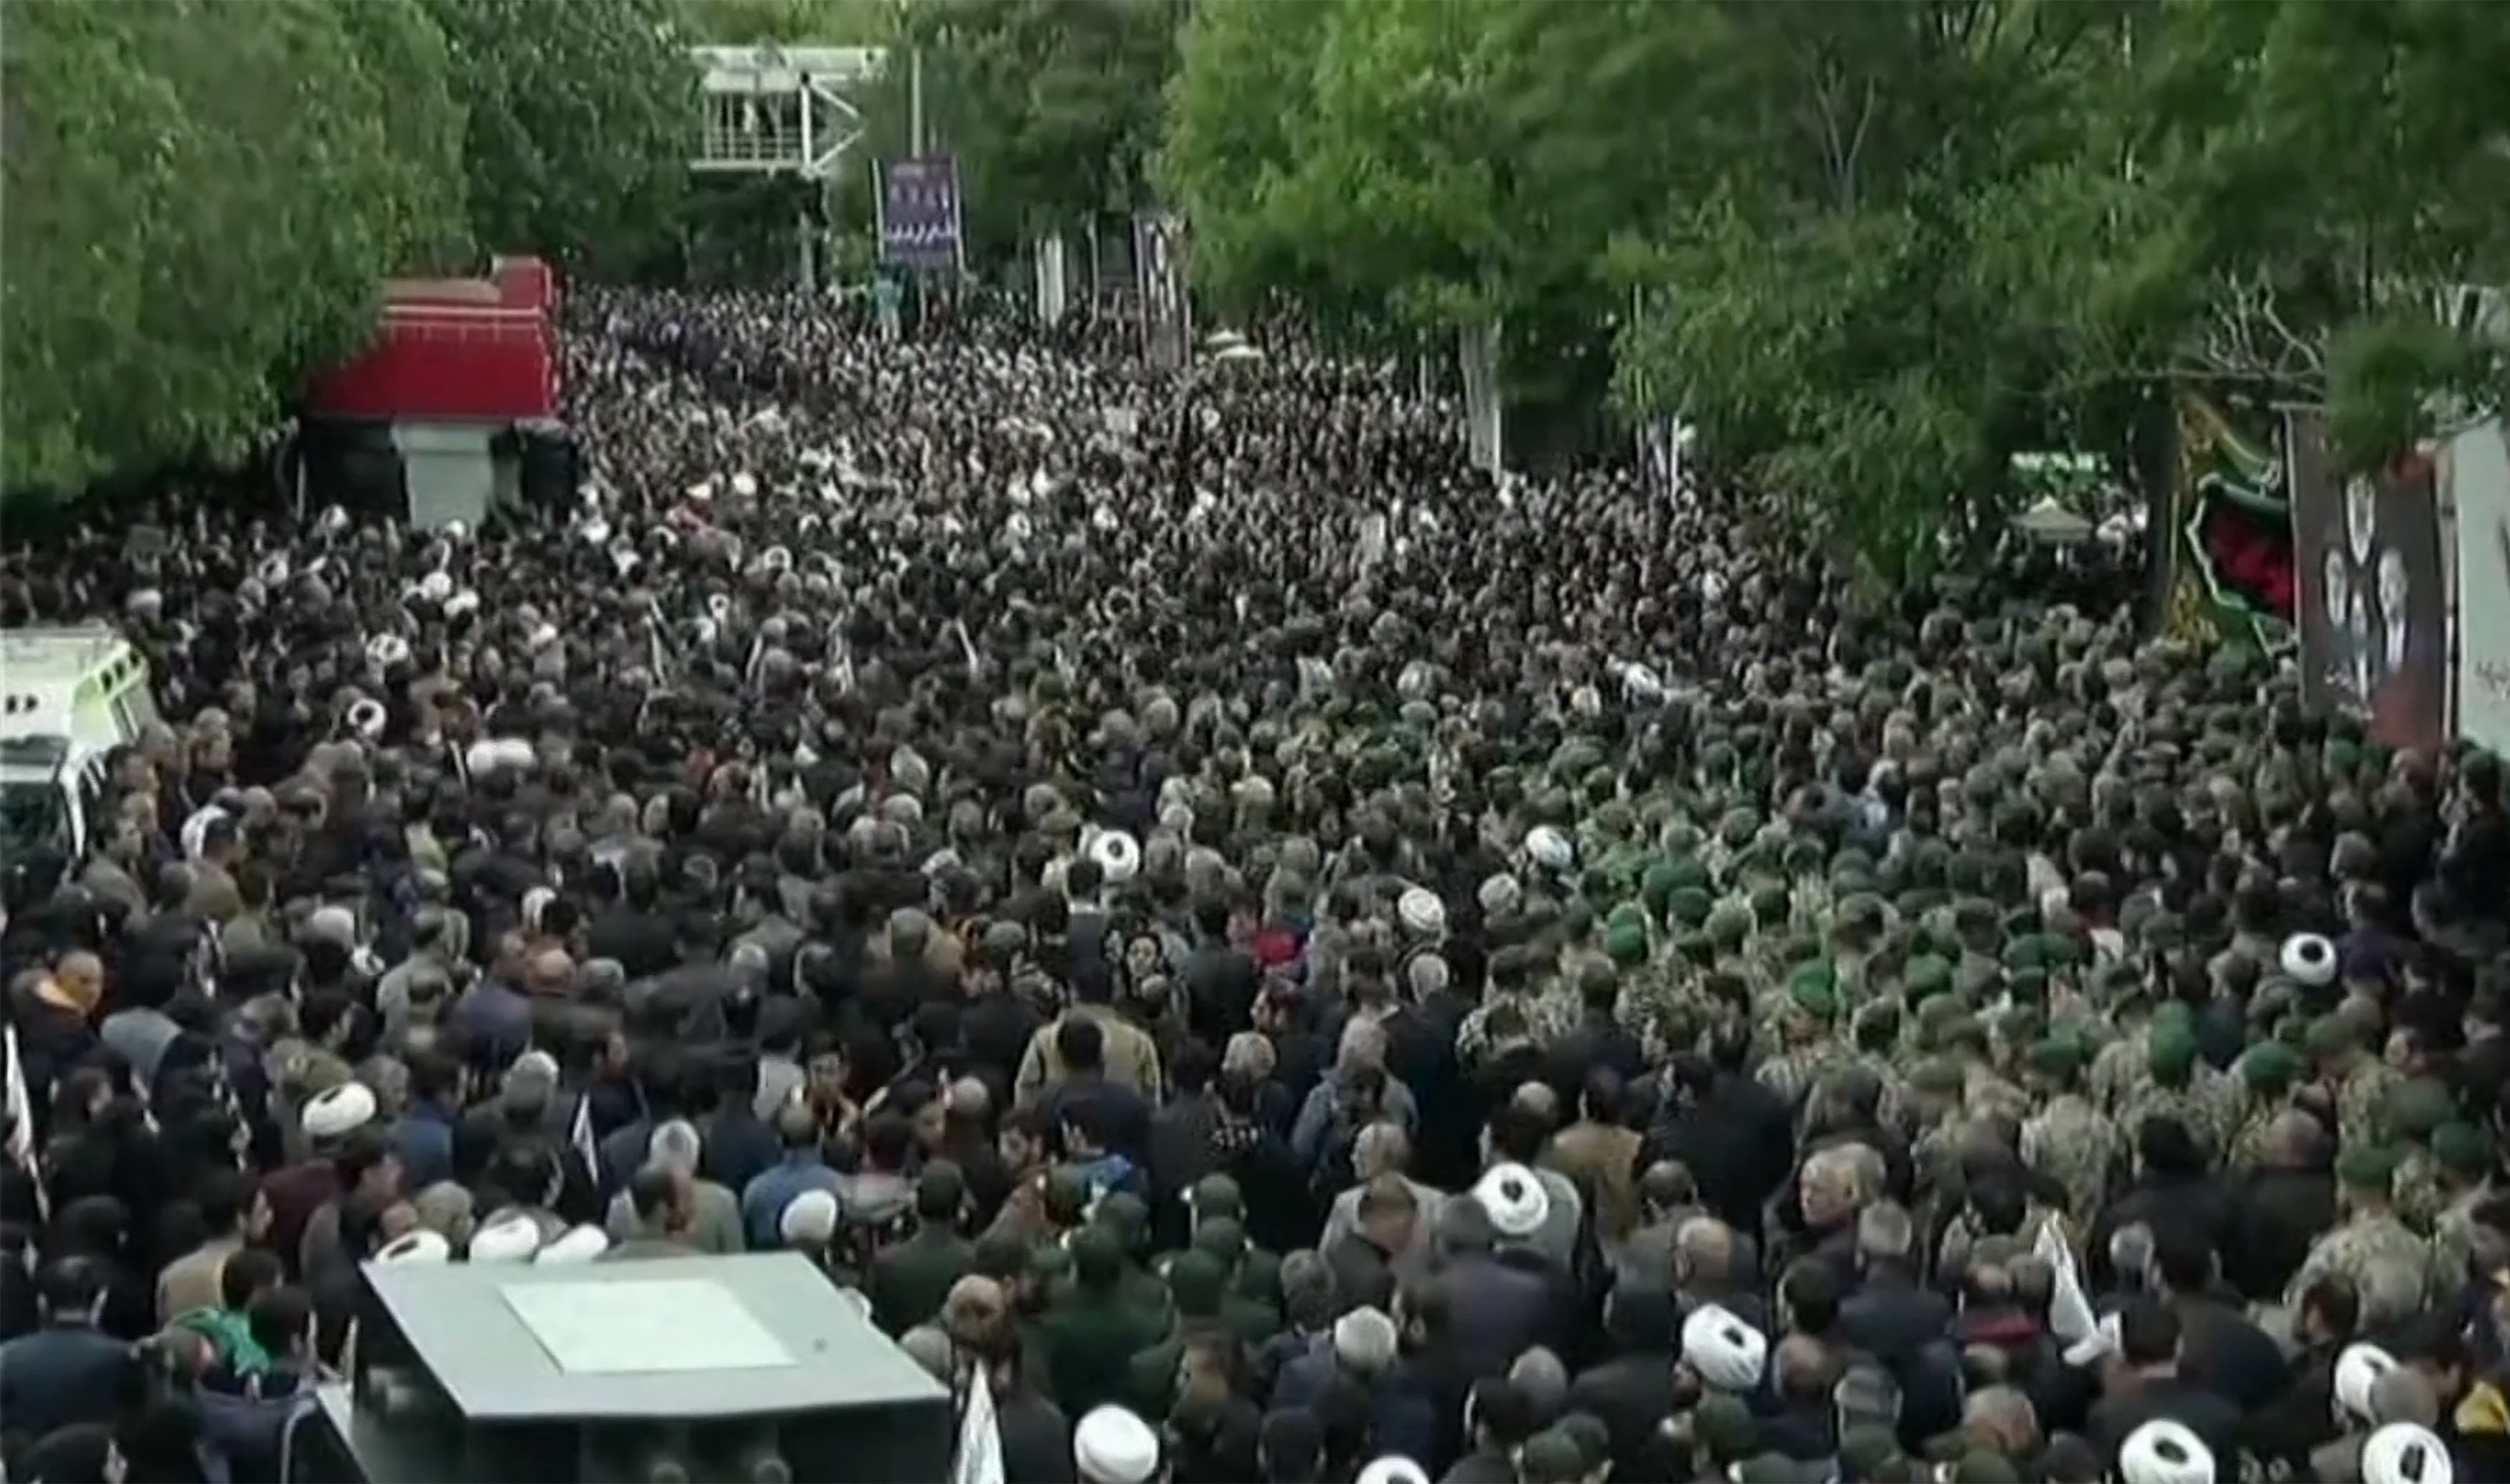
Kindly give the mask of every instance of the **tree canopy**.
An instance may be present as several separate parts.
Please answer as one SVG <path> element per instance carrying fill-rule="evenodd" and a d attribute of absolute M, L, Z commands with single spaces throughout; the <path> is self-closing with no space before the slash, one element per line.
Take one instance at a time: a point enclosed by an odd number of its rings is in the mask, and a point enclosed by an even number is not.
<path fill-rule="evenodd" d="M 911 52 L 922 53 L 928 148 L 958 157 L 966 230 L 976 254 L 1007 252 L 1041 231 L 1082 227 L 1101 215 L 1125 213 L 1154 204 L 1145 173 L 1162 125 L 1162 87 L 1175 62 L 1183 0 L 924 0 L 903 7 L 879 108 L 889 126 L 877 131 L 885 144 L 902 145 Z"/>
<path fill-rule="evenodd" d="M 1186 25 L 1157 176 L 1194 222 L 1198 289 L 1230 308 L 1289 292 L 1349 327 L 1440 331 L 1477 319 L 1613 328 L 1619 398 L 1629 412 L 1678 408 L 1718 468 L 1766 487 L 1805 521 L 1895 572 L 1932 559 L 1940 533 L 1997 513 L 2013 453 L 2066 442 L 2118 456 L 2139 414 L 2182 385 L 2230 384 L 2275 399 L 2326 399 L 2342 457 L 2375 463 L 2456 408 L 2498 406 L 2495 344 L 2465 322 L 2463 285 L 2502 281 L 2506 104 L 2489 85 L 2510 36 L 2481 0 L 2330 7 L 2307 0 L 1897 0 L 1829 7 L 1637 0 L 1200 0 Z"/>
<path fill-rule="evenodd" d="M 694 112 L 686 61 L 661 0 L 155 0 L 142 6 L 11 2 L 6 9 L 6 221 L 0 223 L 7 397 L 0 399 L 0 488 L 72 490 L 103 472 L 239 452 L 274 425 L 307 371 L 352 352 L 371 330 L 383 281 L 394 275 L 470 270 L 489 251 L 540 251 L 572 265 L 632 264 L 669 227 Z"/>

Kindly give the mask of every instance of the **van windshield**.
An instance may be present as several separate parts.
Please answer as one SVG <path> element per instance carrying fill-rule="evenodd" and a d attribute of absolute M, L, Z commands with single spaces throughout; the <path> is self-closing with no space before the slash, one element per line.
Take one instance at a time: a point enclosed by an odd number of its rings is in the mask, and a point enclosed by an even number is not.
<path fill-rule="evenodd" d="M 49 852 L 66 858 L 72 844 L 67 796 L 58 783 L 47 780 L 0 780 L 0 867 L 27 864 Z"/>

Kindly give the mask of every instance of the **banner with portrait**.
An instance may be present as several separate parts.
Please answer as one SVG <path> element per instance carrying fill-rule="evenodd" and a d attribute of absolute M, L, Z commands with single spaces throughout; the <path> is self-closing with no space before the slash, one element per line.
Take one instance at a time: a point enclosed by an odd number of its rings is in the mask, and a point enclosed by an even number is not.
<path fill-rule="evenodd" d="M 2373 738 L 2393 747 L 2438 750 L 2447 740 L 2450 670 L 2448 573 L 2444 563 L 2434 460 L 2411 454 L 2384 470 L 2339 480 L 2330 459 L 2323 414 L 2311 409 L 2288 413 L 2287 434 L 2304 700 L 2365 714 Z"/>
<path fill-rule="evenodd" d="M 1134 219 L 1134 254 L 1142 311 L 1142 324 L 1145 360 L 1161 370 L 1182 371 L 1192 364 L 1193 345 L 1189 241 L 1183 218 L 1167 213 L 1138 213 Z"/>

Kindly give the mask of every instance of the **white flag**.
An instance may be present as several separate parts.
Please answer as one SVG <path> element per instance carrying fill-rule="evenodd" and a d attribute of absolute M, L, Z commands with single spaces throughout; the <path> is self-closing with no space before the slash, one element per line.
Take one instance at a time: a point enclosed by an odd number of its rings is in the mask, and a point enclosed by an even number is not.
<path fill-rule="evenodd" d="M 2070 1346 L 2077 1346 L 2099 1333 L 2098 1316 L 2080 1280 L 2062 1218 L 2051 1214 L 2042 1224 L 2034 1242 L 2034 1253 L 2053 1269 L 2054 1284 L 2049 1313 L 2049 1331 Z"/>
<path fill-rule="evenodd" d="M 583 1158 L 595 1187 L 600 1187 L 604 1178 L 603 1170 L 589 1114 L 589 1089 L 579 1094 L 570 1128 L 568 1139 Z"/>
<path fill-rule="evenodd" d="M 974 1369 L 967 1391 L 951 1476 L 951 1484 L 1006 1484 L 1007 1476 L 990 1380 L 983 1366 Z"/>
<path fill-rule="evenodd" d="M 0 1040 L 5 1042 L 5 1105 L 10 1124 L 7 1151 L 9 1158 L 35 1178 L 35 1194 L 39 1215 L 49 1220 L 49 1204 L 42 1182 L 36 1156 L 36 1137 L 30 1091 L 21 1057 L 18 1029 L 13 1025 L 0 1028 Z"/>

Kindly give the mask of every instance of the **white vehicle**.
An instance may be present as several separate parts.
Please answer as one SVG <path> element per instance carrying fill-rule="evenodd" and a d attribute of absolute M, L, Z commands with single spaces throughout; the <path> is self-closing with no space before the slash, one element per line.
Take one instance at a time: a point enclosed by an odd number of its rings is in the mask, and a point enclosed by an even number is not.
<path fill-rule="evenodd" d="M 107 758 L 115 747 L 134 740 L 158 718 L 145 660 L 128 641 L 103 626 L 0 631 L 0 864 L 15 862 L 40 850 L 57 850 L 73 861 L 86 852 L 105 795 Z"/>

